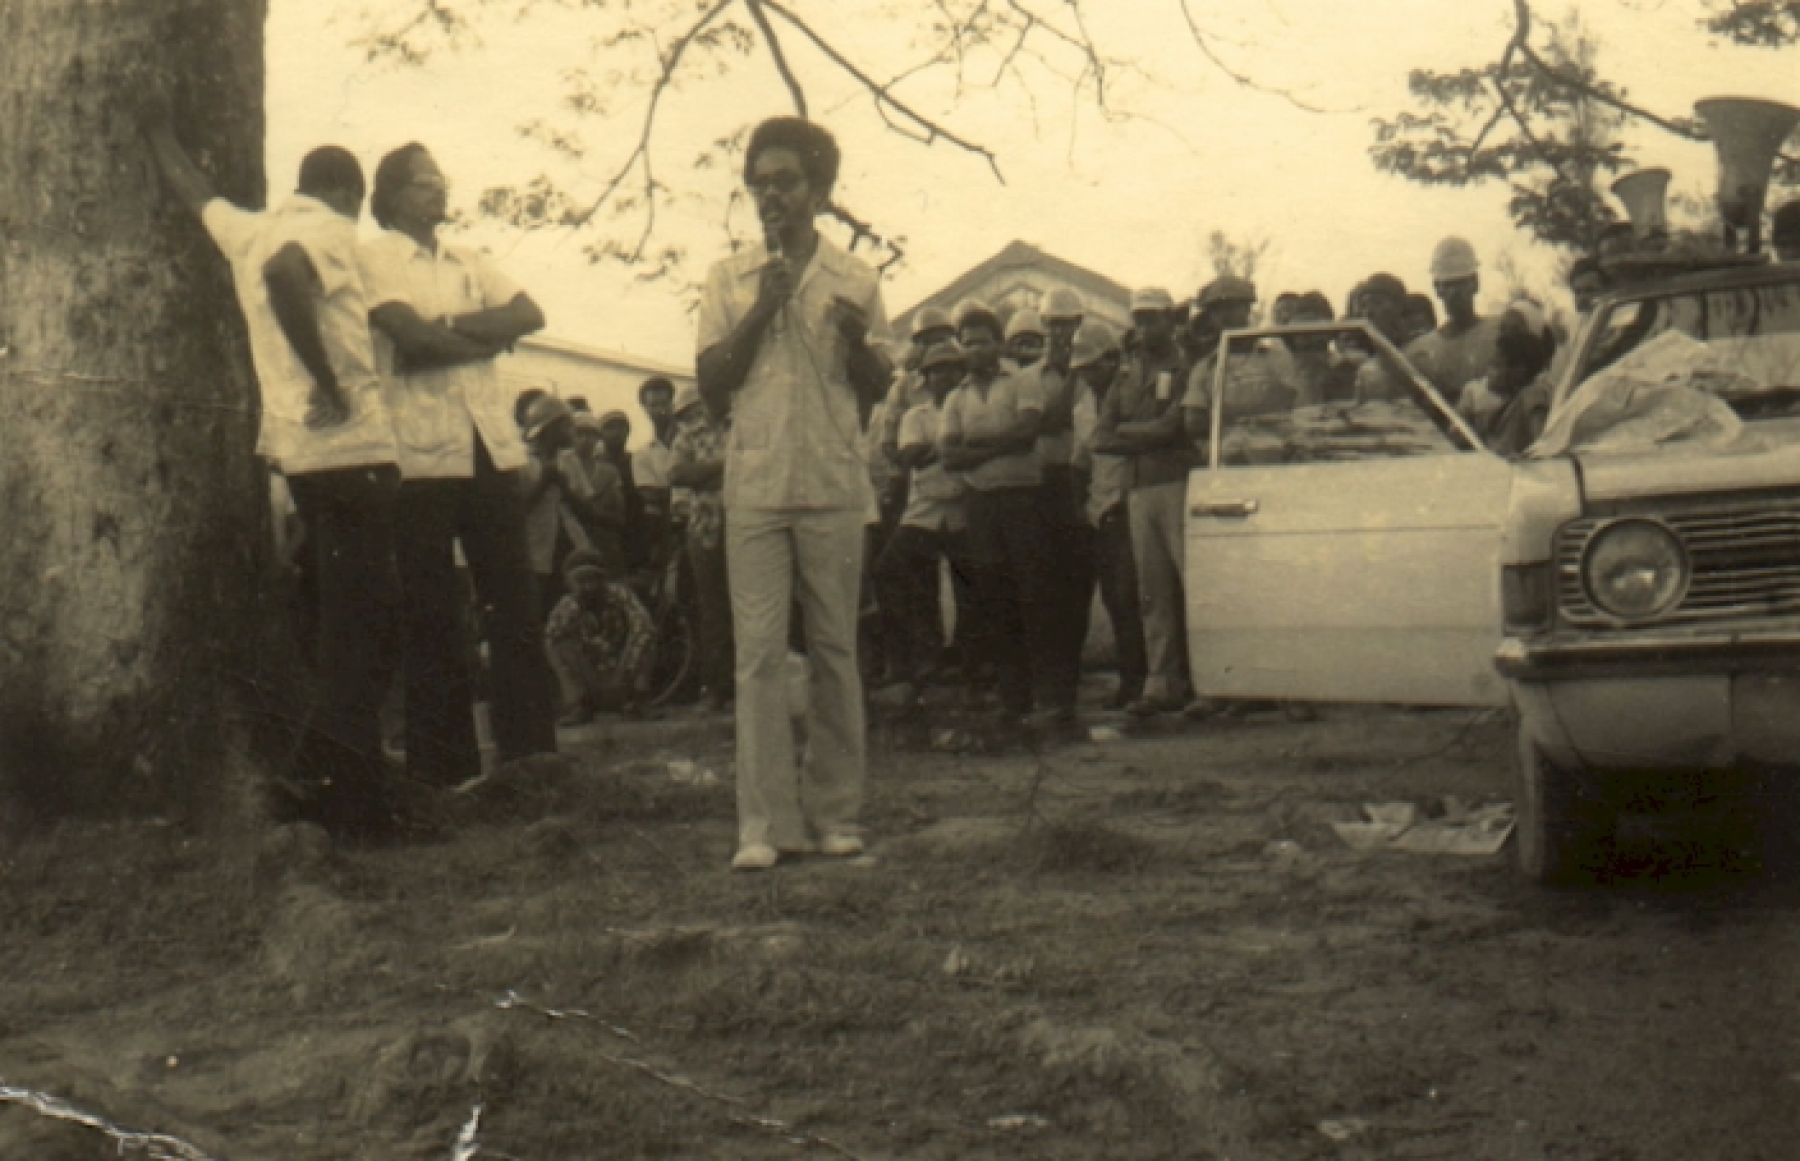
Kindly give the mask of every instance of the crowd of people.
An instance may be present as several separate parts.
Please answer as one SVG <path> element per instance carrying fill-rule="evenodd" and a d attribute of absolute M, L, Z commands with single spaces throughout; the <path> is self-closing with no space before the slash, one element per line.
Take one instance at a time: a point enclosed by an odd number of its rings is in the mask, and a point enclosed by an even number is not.
<path fill-rule="evenodd" d="M 831 134 L 803 118 L 772 118 L 753 130 L 742 173 L 766 236 L 712 266 L 700 300 L 695 388 L 652 377 L 638 392 L 652 439 L 631 452 L 629 417 L 535 389 L 514 397 L 500 383 L 495 358 L 545 323 L 541 310 L 490 258 L 437 236 L 448 212 L 445 178 L 424 146 L 408 143 L 380 159 L 368 201 L 378 231 L 358 237 L 365 178 L 354 155 L 327 145 L 304 158 L 295 195 L 266 212 L 243 210 L 216 196 L 160 115 L 148 135 L 165 177 L 230 262 L 263 401 L 258 448 L 286 480 L 314 562 L 315 685 L 291 784 L 294 810 L 346 831 L 385 825 L 381 706 L 401 690 L 405 771 L 415 781 L 449 787 L 482 774 L 472 710 L 481 678 L 499 762 L 557 752 L 557 726 L 646 711 L 659 641 L 646 597 L 670 577 L 696 631 L 699 694 L 715 711 L 736 705 L 739 870 L 764 870 L 793 852 L 858 855 L 869 701 L 916 711 L 931 685 L 955 682 L 967 707 L 1039 737 L 1074 728 L 1088 614 L 1097 592 L 1113 628 L 1118 679 L 1110 704 L 1140 716 L 1222 712 L 1191 693 L 1185 625 L 1184 506 L 1188 474 L 1209 458 L 1222 336 L 1258 318 L 1259 291 L 1248 279 L 1221 275 L 1184 302 L 1153 286 L 1130 294 L 1130 328 L 1115 331 L 1067 288 L 1005 313 L 981 301 L 919 311 L 905 343 L 891 338 L 877 272 L 817 230 L 841 161 Z M 1394 274 L 1372 273 L 1349 294 L 1343 314 L 1400 352 L 1496 451 L 1520 455 L 1542 430 L 1561 337 L 1541 306 L 1523 298 L 1483 317 L 1478 255 L 1454 236 L 1431 253 L 1432 295 L 1411 292 Z M 1345 337 L 1326 345 L 1300 333 L 1268 341 L 1258 396 L 1291 406 L 1391 398 L 1409 391 L 1396 362 Z M 1331 300 L 1310 289 L 1276 295 L 1266 321 L 1279 325 L 1333 322 Z M 789 720 L 789 651 L 805 652 L 809 680 L 803 752 Z M 1607 284 L 1600 255 L 1575 264 L 1568 281 L 1582 311 Z M 471 658 L 467 610 L 477 609 L 485 664 Z M 1800 240 L 1778 212 L 1777 249 Z"/>

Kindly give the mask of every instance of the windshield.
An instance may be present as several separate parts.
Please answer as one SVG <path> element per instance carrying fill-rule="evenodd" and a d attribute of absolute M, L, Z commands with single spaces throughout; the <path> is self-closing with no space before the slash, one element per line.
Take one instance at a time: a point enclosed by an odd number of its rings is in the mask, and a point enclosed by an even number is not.
<path fill-rule="evenodd" d="M 1618 303 L 1595 322 L 1593 341 L 1578 381 L 1585 385 L 1600 374 L 1638 384 L 1678 381 L 1725 401 L 1741 420 L 1753 421 L 1800 414 L 1800 281 L 1771 285 L 1693 291 Z"/>

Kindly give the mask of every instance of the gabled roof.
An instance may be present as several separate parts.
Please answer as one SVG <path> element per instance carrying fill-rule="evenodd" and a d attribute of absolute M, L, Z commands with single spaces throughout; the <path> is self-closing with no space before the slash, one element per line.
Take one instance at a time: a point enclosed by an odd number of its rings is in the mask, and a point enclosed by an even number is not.
<path fill-rule="evenodd" d="M 895 334 L 909 333 L 912 317 L 922 308 L 932 305 L 952 307 L 980 286 L 1009 270 L 1030 269 L 1047 273 L 1081 292 L 1085 297 L 1113 301 L 1122 307 L 1129 301 L 1130 289 L 1109 277 L 1051 254 L 1030 243 L 1015 239 L 988 259 L 966 271 L 948 284 L 913 305 L 892 320 Z"/>

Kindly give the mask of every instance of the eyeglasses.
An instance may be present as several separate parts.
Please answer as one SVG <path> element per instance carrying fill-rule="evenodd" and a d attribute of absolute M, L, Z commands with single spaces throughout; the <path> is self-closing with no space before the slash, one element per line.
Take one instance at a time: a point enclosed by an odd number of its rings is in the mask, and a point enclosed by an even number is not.
<path fill-rule="evenodd" d="M 803 175 L 791 170 L 787 170 L 764 176 L 753 176 L 746 183 L 749 190 L 753 195 L 759 195 L 770 190 L 784 194 L 794 193 L 805 179 Z"/>
<path fill-rule="evenodd" d="M 442 176 L 424 175 L 411 178 L 406 184 L 407 188 L 419 188 L 437 192 L 448 192 L 448 183 Z"/>

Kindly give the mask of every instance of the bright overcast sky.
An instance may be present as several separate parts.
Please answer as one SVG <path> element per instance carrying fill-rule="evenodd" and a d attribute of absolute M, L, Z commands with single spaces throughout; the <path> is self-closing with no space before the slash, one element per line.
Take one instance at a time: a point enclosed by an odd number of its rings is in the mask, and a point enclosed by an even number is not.
<path fill-rule="evenodd" d="M 1369 158 L 1370 118 L 1402 108 L 1409 69 L 1475 66 L 1494 58 L 1510 30 L 1511 0 L 1244 0 L 1227 13 L 1200 1 L 1220 53 L 1235 69 L 1335 112 L 1315 113 L 1236 84 L 1197 53 L 1175 0 L 1109 0 L 1089 6 L 1094 37 L 1150 74 L 1114 73 L 1111 104 L 1131 117 L 1109 121 L 1050 79 L 1036 84 L 1035 100 L 1016 87 L 956 93 L 943 75 L 923 76 L 898 91 L 955 132 L 997 151 L 1007 184 L 997 184 L 984 162 L 943 143 L 928 148 L 886 132 L 866 101 L 831 75 L 822 58 L 794 52 L 816 116 L 835 130 L 847 156 L 838 196 L 859 216 L 908 239 L 906 263 L 891 274 L 885 298 L 895 314 L 1017 237 L 1130 284 L 1156 284 L 1190 295 L 1205 275 L 1204 238 L 1216 228 L 1238 239 L 1273 239 L 1259 283 L 1266 298 L 1279 289 L 1321 287 L 1340 305 L 1353 282 L 1382 268 L 1423 289 L 1431 245 L 1446 232 L 1470 237 L 1488 268 L 1506 251 L 1543 286 L 1554 255 L 1532 244 L 1506 219 L 1503 187 L 1426 188 L 1377 172 Z M 414 67 L 368 62 L 352 42 L 365 28 L 366 0 L 273 0 L 268 30 L 268 156 L 271 191 L 288 190 L 302 153 L 328 141 L 356 150 L 370 173 L 382 152 L 413 138 L 430 145 L 452 182 L 452 203 L 467 213 L 481 189 L 555 171 L 559 161 L 516 131 L 529 120 L 559 121 L 562 70 L 597 63 L 580 7 L 540 2 L 540 13 L 493 22 L 475 42 Z M 1583 0 L 1581 15 L 1601 45 L 1599 67 L 1639 102 L 1663 114 L 1687 114 L 1696 98 L 1728 92 L 1800 103 L 1793 54 L 1707 46 L 1695 23 L 1701 0 Z M 589 265 L 581 249 L 592 236 L 522 235 L 480 225 L 472 231 L 540 301 L 554 336 L 681 363 L 693 357 L 690 305 L 673 283 L 639 284 L 615 267 Z M 788 105 L 771 67 L 758 56 L 725 81 L 696 76 L 665 100 L 657 140 L 658 173 L 672 185 L 694 180 L 692 159 L 710 142 Z M 890 75 L 919 54 L 906 51 L 903 19 L 880 11 L 924 6 L 837 1 L 803 6 L 877 74 Z M 697 204 L 664 216 L 664 239 L 687 247 L 691 279 L 725 246 L 723 175 L 701 175 Z M 578 169 L 561 171 L 573 189 L 591 196 L 630 149 L 644 103 L 639 89 L 617 95 L 614 121 L 584 130 L 592 151 Z M 1672 166 L 1678 190 L 1710 191 L 1711 150 L 1651 132 L 1629 134 L 1646 163 Z M 597 67 L 630 68 L 619 56 L 650 49 L 614 49 Z M 1562 14 L 1555 0 L 1538 2 L 1543 17 Z M 634 225 L 598 224 L 634 238 Z M 389 0 L 381 9 L 398 13 L 409 0 Z"/>

